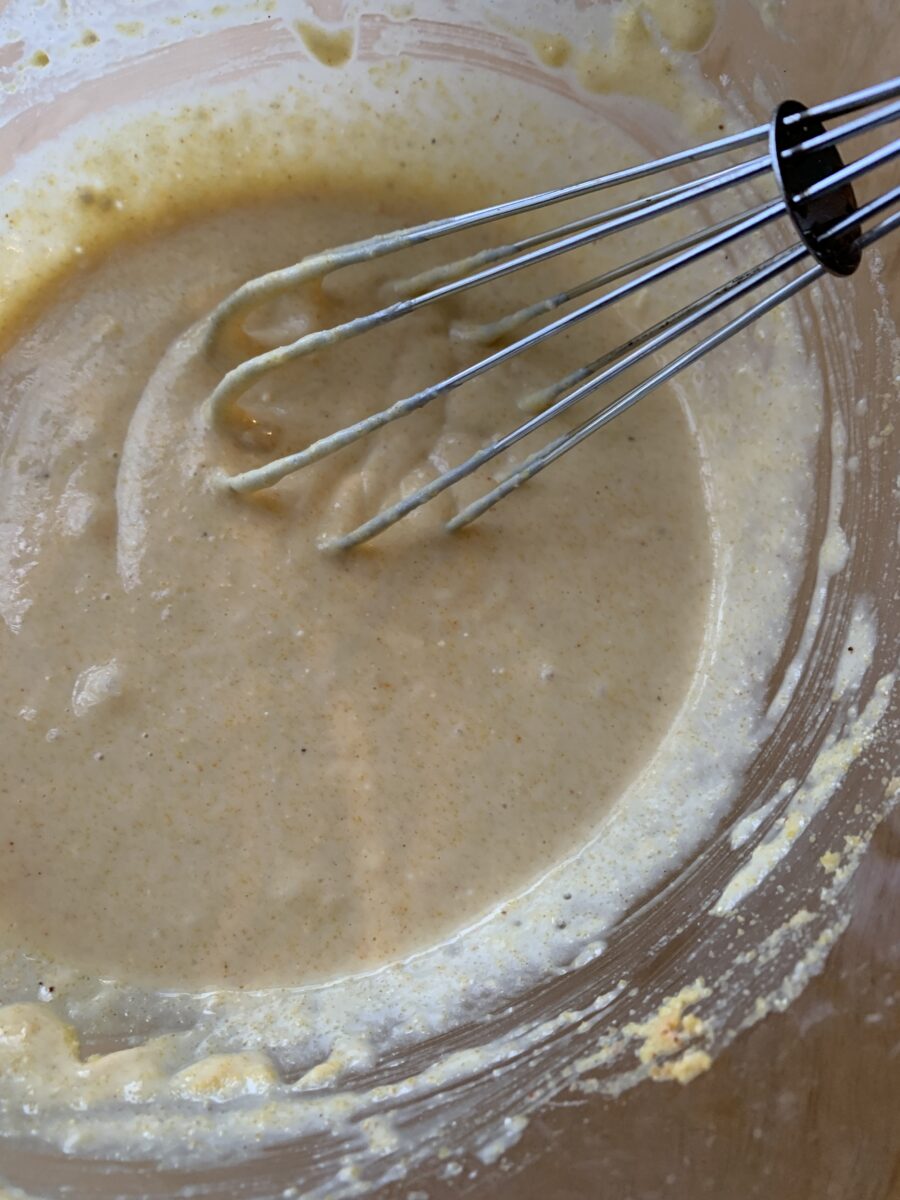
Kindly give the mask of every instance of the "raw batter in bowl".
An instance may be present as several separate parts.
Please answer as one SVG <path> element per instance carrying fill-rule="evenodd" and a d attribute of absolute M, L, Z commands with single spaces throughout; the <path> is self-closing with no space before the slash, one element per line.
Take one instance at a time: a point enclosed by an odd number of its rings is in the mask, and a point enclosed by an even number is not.
<path fill-rule="evenodd" d="M 322 556 L 316 536 L 346 530 L 515 423 L 519 399 L 624 340 L 678 294 L 677 284 L 584 326 L 373 438 L 253 498 L 224 493 L 216 479 L 291 450 L 456 370 L 475 354 L 453 330 L 508 311 L 621 259 L 621 247 L 601 247 L 444 305 L 267 377 L 219 432 L 210 430 L 203 403 L 234 358 L 377 306 L 385 283 L 446 257 L 446 245 L 349 271 L 253 313 L 217 355 L 204 352 L 209 310 L 241 281 L 328 246 L 497 198 L 498 154 L 507 195 L 584 175 L 585 154 L 608 170 L 643 156 L 614 118 L 588 122 L 566 109 L 572 144 L 511 85 L 492 140 L 475 140 L 491 95 L 439 69 L 403 84 L 387 114 L 348 89 L 336 114 L 288 86 L 144 118 L 73 154 L 74 180 L 31 191 L 11 247 L 34 265 L 10 276 L 0 368 L 0 712 L 0 952 L 0 1110 L 10 1133 L 34 1131 L 68 1151 L 199 1162 L 361 1118 L 374 1156 L 400 1137 L 365 1106 L 455 1077 L 476 1061 L 449 1058 L 399 1084 L 357 1095 L 351 1079 L 381 1054 L 453 1028 L 528 985 L 602 954 L 608 927 L 716 826 L 766 729 L 764 688 L 784 642 L 806 537 L 820 388 L 790 312 L 782 312 L 591 440 L 462 536 L 446 537 L 441 524 L 480 487 L 474 480 L 355 554 Z M 613 45 L 580 66 L 586 81 L 672 100 L 702 132 L 721 114 L 691 80 L 646 81 L 633 23 L 625 19 Z M 61 204 L 75 248 L 66 269 L 47 271 L 28 229 Z M 686 1080 L 709 1063 L 699 1049 L 672 1076 Z M 636 233 L 628 253 L 649 249 L 651 233 Z M 677 1023 L 699 986 L 675 1004 Z M 42 291 L 14 284 L 44 274 Z"/>
<path fill-rule="evenodd" d="M 20 714 L 5 736 L 4 757 L 14 772 L 15 799 L 0 818 L 6 857 L 2 939 L 111 977 L 176 987 L 307 983 L 364 969 L 430 946 L 517 892 L 583 841 L 658 743 L 689 684 L 708 606 L 710 556 L 697 450 L 678 404 L 662 396 L 503 515 L 467 537 L 441 536 L 441 504 L 367 552 L 326 557 L 315 546 L 322 527 L 344 523 L 472 451 L 497 431 L 526 383 L 564 375 L 570 354 L 589 355 L 592 333 L 551 346 L 503 378 L 427 411 L 366 446 L 253 501 L 223 494 L 210 484 L 211 469 L 223 455 L 235 464 L 298 445 L 452 370 L 457 360 L 445 312 L 433 312 L 273 375 L 252 407 L 257 424 L 236 423 L 224 447 L 202 421 L 202 404 L 216 377 L 191 334 L 166 347 L 227 284 L 349 237 L 358 227 L 409 221 L 409 213 L 378 214 L 390 201 L 369 193 L 265 203 L 130 246 L 71 284 L 4 362 L 0 387 L 14 415 L 0 480 L 5 510 L 22 522 L 3 559 L 4 705 Z M 355 281 L 348 299 L 303 296 L 286 307 L 291 324 L 330 323 L 375 299 L 367 281 Z"/>

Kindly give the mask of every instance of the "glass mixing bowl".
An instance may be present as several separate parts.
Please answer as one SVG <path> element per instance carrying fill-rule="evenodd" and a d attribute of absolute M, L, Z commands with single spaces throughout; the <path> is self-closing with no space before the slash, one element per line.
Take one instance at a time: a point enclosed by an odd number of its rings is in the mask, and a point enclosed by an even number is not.
<path fill-rule="evenodd" d="M 868 258 L 856 277 L 799 300 L 805 338 L 825 373 L 825 407 L 807 571 L 770 695 L 787 698 L 730 814 L 696 854 L 617 925 L 600 957 L 513 998 L 493 1015 L 365 1070 L 358 1084 L 400 1080 L 450 1051 L 480 1045 L 506 1029 L 526 1034 L 516 1055 L 413 1102 L 397 1114 L 418 1152 L 405 1163 L 390 1147 L 356 1179 L 345 1171 L 354 1149 L 328 1133 L 252 1152 L 221 1167 L 160 1171 L 153 1162 L 107 1162 L 0 1139 L 0 1178 L 38 1197 L 170 1196 L 245 1197 L 336 1195 L 349 1187 L 415 1200 L 445 1196 L 675 1198 L 681 1196 L 888 1199 L 899 1178 L 889 1113 L 900 1100 L 881 1063 L 898 1025 L 892 1002 L 897 980 L 889 906 L 893 844 L 886 825 L 857 873 L 857 860 L 891 806 L 897 700 L 832 795 L 802 820 L 789 852 L 740 903 L 740 920 L 724 920 L 713 911 L 728 881 L 783 825 L 794 798 L 782 781 L 804 782 L 824 746 L 866 708 L 878 681 L 897 666 L 900 619 L 894 597 L 898 566 L 896 469 L 899 434 L 894 422 L 900 301 L 900 238 Z M 556 66 L 542 64 L 499 0 L 479 5 L 450 0 L 400 5 L 325 0 L 224 6 L 191 15 L 165 0 L 131 0 L 126 17 L 133 34 L 95 45 L 76 62 L 54 55 L 54 45 L 90 39 L 93 26 L 122 6 L 96 0 L 77 4 L 0 5 L 0 195 L 14 190 L 21 166 L 88 118 L 231 79 L 253 80 L 289 62 L 301 78 L 312 69 L 309 51 L 287 29 L 298 17 L 357 29 L 348 72 L 403 53 L 414 63 L 441 59 L 533 89 L 535 100 L 563 88 L 590 109 Z M 863 0 L 852 9 L 834 0 L 722 0 L 712 36 L 694 53 L 711 87 L 724 89 L 754 124 L 788 94 L 812 103 L 896 73 L 894 0 Z M 640 1021 L 697 977 L 721 982 L 695 1009 L 711 1029 L 712 1069 L 685 1088 L 646 1081 L 627 1047 L 591 1065 L 587 1091 L 547 1081 L 583 1080 L 577 1065 L 626 1022 Z M 560 30 L 576 38 L 603 16 L 604 0 L 533 0 L 514 15 L 524 29 Z M 877 633 L 870 664 L 852 688 L 840 686 L 852 615 L 860 602 L 873 614 Z M 829 511 L 837 506 L 849 546 L 848 563 L 823 583 L 816 570 Z M 631 127 L 652 154 L 667 145 L 667 131 L 638 108 Z M 601 996 L 612 997 L 589 1028 L 553 1018 L 584 1009 Z M 506 1117 L 509 1136 L 494 1155 L 486 1153 L 479 1134 Z M 826 876 L 819 859 L 831 847 L 846 847 L 845 868 Z M 164 43 L 150 44 L 135 31 L 171 15 Z M 852 464 L 836 497 L 831 462 L 838 449 Z M 464 1149 L 448 1163 L 441 1149 L 451 1127 L 453 1144 Z M 415 1133 L 439 1111 L 444 1132 Z M 822 977 L 809 983 L 834 941 L 837 946 Z M 843 428 L 847 446 L 831 443 Z"/>

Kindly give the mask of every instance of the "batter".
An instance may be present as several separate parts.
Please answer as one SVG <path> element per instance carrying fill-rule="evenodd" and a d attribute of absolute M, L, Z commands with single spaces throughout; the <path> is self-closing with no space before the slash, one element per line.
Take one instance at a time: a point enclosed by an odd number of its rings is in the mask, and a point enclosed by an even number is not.
<path fill-rule="evenodd" d="M 696 446 L 672 394 L 657 397 L 464 536 L 443 535 L 441 524 L 479 483 L 431 506 L 364 551 L 333 557 L 316 550 L 316 535 L 348 528 L 514 423 L 523 394 L 597 355 L 597 329 L 584 329 L 253 499 L 210 486 L 215 466 L 244 467 L 298 447 L 456 370 L 478 350 L 455 346 L 449 324 L 505 311 L 561 284 L 563 269 L 432 310 L 267 377 L 220 436 L 205 428 L 201 409 L 224 364 L 209 361 L 190 329 L 228 285 L 370 230 L 407 224 L 424 214 L 377 196 L 299 195 L 287 203 L 260 204 L 122 249 L 70 284 L 0 365 L 7 429 L 0 488 L 8 523 L 0 558 L 4 724 L 0 842 L 4 856 L 0 938 L 109 977 L 175 987 L 306 983 L 360 970 L 431 945 L 517 892 L 582 842 L 657 744 L 688 687 L 709 604 L 710 550 Z M 252 314 L 245 327 L 261 347 L 375 307 L 392 260 Z M 435 260 L 434 250 L 398 260 L 405 271 Z M 604 322 L 603 346 L 627 336 L 619 322 Z"/>
<path fill-rule="evenodd" d="M 727 119 L 686 58 L 712 28 L 710 4 L 620 4 L 606 24 L 541 54 L 553 31 L 532 30 L 502 81 L 451 58 L 418 75 L 393 49 L 405 18 L 366 25 L 371 71 L 343 57 L 360 30 L 330 30 L 335 56 L 290 19 L 253 14 L 254 55 L 272 38 L 272 72 L 135 118 L 20 175 L 24 197 L 3 206 L 0 392 L 0 1130 L 78 1155 L 200 1167 L 304 1136 L 335 1140 L 338 1158 L 306 1195 L 347 1196 L 429 1154 L 450 1155 L 448 1125 L 476 1112 L 478 1129 L 465 1144 L 491 1163 L 524 1128 L 526 1097 L 503 1082 L 569 1026 L 588 1044 L 576 1075 L 610 1052 L 591 1032 L 630 977 L 537 1025 L 508 1005 L 603 955 L 611 927 L 720 826 L 767 731 L 768 687 L 786 639 L 808 540 L 821 386 L 790 307 L 765 321 L 593 437 L 458 537 L 442 523 L 538 443 L 530 441 L 357 552 L 323 556 L 316 539 L 345 532 L 522 420 L 518 403 L 769 251 L 755 244 L 614 309 L 370 438 L 255 496 L 227 494 L 216 481 L 289 452 L 469 364 L 481 351 L 454 335 L 462 323 L 495 319 L 697 227 L 698 212 L 475 292 L 266 376 L 213 431 L 203 406 L 226 371 L 252 354 L 381 305 L 385 284 L 533 226 L 502 227 L 341 273 L 252 312 L 210 356 L 204 349 L 209 311 L 245 279 L 345 241 L 636 162 L 649 152 L 625 133 L 665 122 L 659 109 L 596 99 L 608 89 L 662 102 L 701 141 Z M 652 1014 L 636 1011 L 618 1035 L 647 1043 L 637 1065 L 683 1081 L 706 1068 L 707 1015 L 694 1013 L 715 988 L 692 980 L 672 1001 L 683 1058 L 659 1065 Z M 558 72 L 535 105 L 530 64 Z M 468 1102 L 485 1079 L 498 1085 L 490 1110 Z M 549 1070 L 539 1075 L 548 1098 L 565 1085 Z M 147 29 L 165 56 L 171 26 Z"/>

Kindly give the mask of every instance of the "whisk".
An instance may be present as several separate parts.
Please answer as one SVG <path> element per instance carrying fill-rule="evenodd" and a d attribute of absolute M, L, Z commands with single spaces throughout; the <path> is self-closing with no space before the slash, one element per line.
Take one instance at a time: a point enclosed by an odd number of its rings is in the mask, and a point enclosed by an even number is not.
<path fill-rule="evenodd" d="M 419 309 L 597 241 L 770 173 L 778 189 L 775 197 L 469 332 L 470 338 L 490 346 L 505 338 L 504 345 L 458 372 L 297 451 L 241 473 L 221 477 L 222 485 L 239 494 L 260 490 L 411 413 L 618 302 L 779 219 L 788 217 L 800 240 L 661 319 L 626 342 L 531 396 L 524 406 L 533 416 L 346 534 L 319 543 L 327 550 L 345 550 L 367 541 L 579 403 L 613 379 L 743 299 L 752 302 L 620 396 L 521 461 L 481 497 L 460 510 L 445 527 L 457 531 L 694 362 L 827 273 L 844 276 L 856 271 L 865 249 L 900 226 L 900 211 L 872 220 L 900 205 L 900 185 L 860 206 L 851 182 L 900 155 L 898 138 L 844 165 L 838 144 L 900 119 L 900 77 L 813 107 L 788 100 L 778 106 L 769 122 L 653 161 L 556 189 L 324 251 L 245 283 L 215 309 L 208 322 L 205 346 L 212 353 L 227 328 L 258 304 L 343 268 L 498 220 L 534 211 L 767 142 L 764 153 L 594 214 L 460 259 L 394 284 L 394 298 L 383 308 L 251 357 L 227 373 L 207 401 L 206 413 L 213 426 L 220 425 L 242 395 L 263 376 L 287 363 L 399 319 Z M 524 325 L 594 291 L 600 294 L 523 336 L 507 340 Z M 754 300 L 751 295 L 802 263 L 805 269 Z M 828 130 L 825 120 L 852 118 Z"/>

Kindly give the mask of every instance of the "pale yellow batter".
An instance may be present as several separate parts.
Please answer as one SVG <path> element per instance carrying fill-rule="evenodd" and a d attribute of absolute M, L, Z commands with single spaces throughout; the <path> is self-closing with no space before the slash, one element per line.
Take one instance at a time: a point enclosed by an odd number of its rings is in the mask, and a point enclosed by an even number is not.
<path fill-rule="evenodd" d="M 660 739 L 689 683 L 707 610 L 711 557 L 696 449 L 674 396 L 661 393 L 461 536 L 444 535 L 440 523 L 490 478 L 489 472 L 361 551 L 328 558 L 315 549 L 318 532 L 346 529 L 517 421 L 517 399 L 627 336 L 617 319 L 584 328 L 256 498 L 236 498 L 209 485 L 217 464 L 236 471 L 305 443 L 453 371 L 479 351 L 453 344 L 450 321 L 512 310 L 573 275 L 573 262 L 428 312 L 267 377 L 244 401 L 258 423 L 234 422 L 226 437 L 206 432 L 201 405 L 226 364 L 206 361 L 193 334 L 166 348 L 233 283 L 367 231 L 408 223 L 421 215 L 382 196 L 301 195 L 287 203 L 261 204 L 124 247 L 67 286 L 0 365 L 5 437 L 0 493 L 6 524 L 0 548 L 3 678 L 0 939 L 106 977 L 177 987 L 298 983 L 352 972 L 428 947 L 519 891 L 584 840 Z M 266 345 L 376 306 L 384 278 L 435 260 L 435 249 L 342 277 L 250 316 L 245 327 Z"/>

